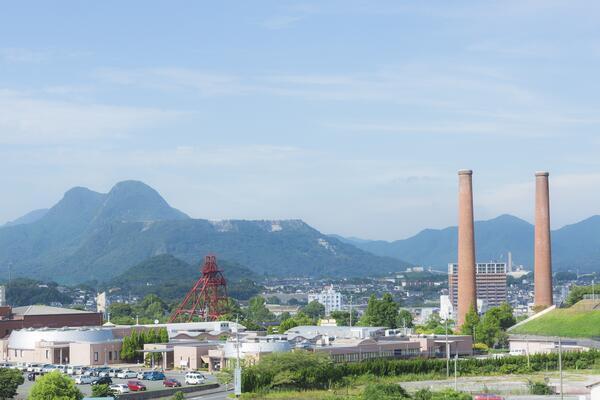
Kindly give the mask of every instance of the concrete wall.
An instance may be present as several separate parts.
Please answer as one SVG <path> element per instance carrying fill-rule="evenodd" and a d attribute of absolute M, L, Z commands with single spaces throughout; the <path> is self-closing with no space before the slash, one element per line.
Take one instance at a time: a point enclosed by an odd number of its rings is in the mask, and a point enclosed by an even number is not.
<path fill-rule="evenodd" d="M 188 346 L 183 345 L 175 346 L 173 354 L 174 364 L 174 368 L 178 368 L 195 370 L 203 367 L 202 355 L 203 356 L 207 357 L 210 349 L 217 349 L 218 345 L 207 345 L 205 346 L 196 346 L 192 345 Z"/>
<path fill-rule="evenodd" d="M 118 364 L 123 362 L 120 358 L 121 342 L 115 341 L 116 342 L 96 343 L 73 343 L 69 344 L 71 359 L 69 363 L 73 365 L 79 365 L 88 366 L 93 365 Z"/>

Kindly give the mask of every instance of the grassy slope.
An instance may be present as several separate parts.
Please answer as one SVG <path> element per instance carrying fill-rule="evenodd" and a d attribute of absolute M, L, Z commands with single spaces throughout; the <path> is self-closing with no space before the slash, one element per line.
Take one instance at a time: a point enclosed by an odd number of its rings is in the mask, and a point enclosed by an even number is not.
<path fill-rule="evenodd" d="M 582 311 L 571 308 L 569 309 L 557 309 L 528 323 L 514 329 L 509 333 L 522 334 L 531 334 L 549 336 L 578 337 L 587 337 L 600 336 L 600 310 L 588 311 Z"/>

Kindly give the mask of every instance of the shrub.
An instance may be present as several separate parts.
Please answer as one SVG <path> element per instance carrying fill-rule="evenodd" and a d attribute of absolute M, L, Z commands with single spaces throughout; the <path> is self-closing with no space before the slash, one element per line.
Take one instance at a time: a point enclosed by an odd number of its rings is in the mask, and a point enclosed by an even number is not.
<path fill-rule="evenodd" d="M 554 392 L 552 388 L 545 382 L 533 381 L 529 380 L 528 385 L 530 394 L 533 395 L 550 395 L 554 394 Z"/>
<path fill-rule="evenodd" d="M 45 400 L 49 399 L 58 400 L 81 400 L 83 396 L 79 389 L 75 385 L 74 381 L 72 379 L 58 371 L 54 371 L 38 378 L 30 391 L 29 400 Z"/>
<path fill-rule="evenodd" d="M 17 370 L 5 368 L 0 368 L 0 399 L 11 399 L 16 395 L 18 386 L 24 382 L 23 374 Z"/>
<path fill-rule="evenodd" d="M 378 383 L 367 385 L 362 394 L 362 399 L 367 400 L 386 400 L 405 399 L 409 399 L 410 397 L 406 391 L 399 385 L 395 384 L 387 384 Z"/>

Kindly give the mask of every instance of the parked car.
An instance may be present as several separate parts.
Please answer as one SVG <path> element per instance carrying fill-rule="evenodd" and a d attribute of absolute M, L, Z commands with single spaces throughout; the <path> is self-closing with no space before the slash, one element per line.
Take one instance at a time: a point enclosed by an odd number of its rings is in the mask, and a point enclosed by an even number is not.
<path fill-rule="evenodd" d="M 74 375 L 79 375 L 86 374 L 90 369 L 89 367 L 79 366 L 78 366 L 74 368 Z"/>
<path fill-rule="evenodd" d="M 146 371 L 138 373 L 137 378 L 137 379 L 146 380 L 150 380 L 150 376 L 155 372 L 153 371 Z"/>
<path fill-rule="evenodd" d="M 138 373 L 134 371 L 130 370 L 121 370 L 117 375 L 118 378 L 125 379 L 133 379 L 138 378 Z"/>
<path fill-rule="evenodd" d="M 164 380 L 165 378 L 165 377 L 164 373 L 156 371 L 150 371 L 145 378 L 147 380 L 153 381 Z"/>
<path fill-rule="evenodd" d="M 42 372 L 46 373 L 51 372 L 57 368 L 57 366 L 52 364 L 45 364 L 41 366 L 41 372 Z"/>
<path fill-rule="evenodd" d="M 164 378 L 163 385 L 165 387 L 171 387 L 169 388 L 176 387 L 181 387 L 181 382 L 176 379 L 172 378 L 166 378 L 165 380 Z"/>
<path fill-rule="evenodd" d="M 185 383 L 187 384 L 191 384 L 191 385 L 204 383 L 206 379 L 203 374 L 195 372 L 190 372 L 185 375 Z"/>
<path fill-rule="evenodd" d="M 100 377 L 108 377 L 110 368 L 106 367 L 99 367 L 101 368 L 96 368 L 94 371 L 94 375 Z"/>
<path fill-rule="evenodd" d="M 42 365 L 40 364 L 32 363 L 28 363 L 27 366 L 26 371 L 29 372 L 41 372 Z"/>
<path fill-rule="evenodd" d="M 128 381 L 127 385 L 130 391 L 144 391 L 147 389 L 145 385 L 141 382 L 137 380 L 133 380 L 135 381 Z"/>
<path fill-rule="evenodd" d="M 123 370 L 121 369 L 109 369 L 108 372 L 108 376 L 112 378 L 116 378 L 118 374 L 119 373 Z"/>
<path fill-rule="evenodd" d="M 99 377 L 97 378 L 93 378 L 91 384 L 92 385 L 106 384 L 109 385 L 113 383 L 112 379 L 109 377 Z"/>
<path fill-rule="evenodd" d="M 80 375 L 75 377 L 75 383 L 80 385 L 87 384 L 91 384 L 94 380 L 94 378 L 92 376 Z"/>
<path fill-rule="evenodd" d="M 7 363 L 2 363 L 1 365 L 0 363 L 0 368 L 8 368 L 8 369 L 12 368 L 12 365 Z"/>
<path fill-rule="evenodd" d="M 127 393 L 130 392 L 128 385 L 124 384 L 114 384 L 109 386 L 110 390 L 111 390 L 116 393 L 121 394 Z"/>
<path fill-rule="evenodd" d="M 67 365 L 57 365 L 56 364 L 55 369 L 60 371 L 61 372 L 66 374 L 67 372 Z"/>
<path fill-rule="evenodd" d="M 21 370 L 19 371 L 26 372 L 27 370 L 27 364 L 20 362 L 18 363 L 13 365 L 13 368 L 16 369 Z"/>

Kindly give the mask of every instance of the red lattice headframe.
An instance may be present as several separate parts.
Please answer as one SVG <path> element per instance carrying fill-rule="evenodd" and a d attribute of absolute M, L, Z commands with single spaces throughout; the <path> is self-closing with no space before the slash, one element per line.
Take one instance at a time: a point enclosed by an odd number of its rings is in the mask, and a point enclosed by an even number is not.
<path fill-rule="evenodd" d="M 216 256 L 212 255 L 205 256 L 205 261 L 201 271 L 202 275 L 185 297 L 183 301 L 174 313 L 170 317 L 169 322 L 178 322 L 207 321 L 213 321 L 217 319 L 226 312 L 228 304 L 226 281 L 218 267 L 216 260 Z"/>

